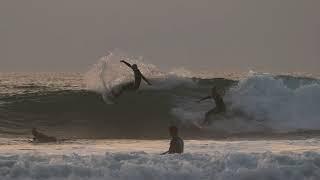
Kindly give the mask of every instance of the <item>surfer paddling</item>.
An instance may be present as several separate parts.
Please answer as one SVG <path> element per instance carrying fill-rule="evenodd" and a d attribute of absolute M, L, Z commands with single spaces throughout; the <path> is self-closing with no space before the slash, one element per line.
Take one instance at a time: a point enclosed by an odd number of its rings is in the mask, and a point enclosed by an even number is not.
<path fill-rule="evenodd" d="M 135 78 L 134 82 L 130 82 L 122 85 L 121 86 L 116 92 L 114 91 L 112 91 L 113 96 L 117 97 L 121 95 L 123 91 L 129 90 L 134 91 L 138 90 L 140 86 L 142 78 L 148 85 L 152 85 L 148 79 L 141 73 L 136 64 L 132 64 L 132 65 L 127 62 L 123 60 L 119 61 L 123 63 L 132 69 L 134 73 L 134 78 Z"/>
<path fill-rule="evenodd" d="M 183 153 L 184 149 L 184 143 L 182 139 L 178 136 L 178 128 L 174 126 L 170 126 L 172 127 L 169 127 L 169 131 L 170 135 L 172 138 L 170 143 L 170 147 L 168 151 L 161 154 L 161 155 L 168 154 L 172 154 L 179 153 L 179 154 Z"/>
<path fill-rule="evenodd" d="M 44 134 L 39 132 L 35 127 L 34 129 L 33 127 L 32 132 L 33 137 L 34 135 L 33 142 L 42 143 L 53 142 L 57 142 L 57 138 L 50 136 Z"/>
<path fill-rule="evenodd" d="M 209 116 L 218 114 L 225 113 L 226 111 L 226 107 L 222 97 L 218 92 L 216 88 L 214 86 L 211 90 L 211 96 L 208 96 L 203 98 L 198 101 L 199 103 L 204 100 L 209 99 L 214 99 L 216 106 L 215 108 L 209 111 L 205 114 L 205 119 L 203 123 L 204 124 L 208 124 L 209 122 Z"/>

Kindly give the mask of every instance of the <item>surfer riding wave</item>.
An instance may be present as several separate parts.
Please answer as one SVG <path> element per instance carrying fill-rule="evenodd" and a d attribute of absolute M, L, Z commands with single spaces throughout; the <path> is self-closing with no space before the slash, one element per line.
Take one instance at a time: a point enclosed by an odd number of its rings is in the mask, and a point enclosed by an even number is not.
<path fill-rule="evenodd" d="M 111 90 L 111 94 L 115 97 L 119 97 L 124 91 L 135 91 L 139 89 L 141 82 L 142 78 L 148 85 L 152 85 L 148 79 L 143 75 L 136 64 L 132 64 L 132 65 L 127 62 L 123 60 L 119 61 L 123 63 L 132 69 L 134 73 L 134 78 L 135 78 L 134 82 L 130 82 L 123 84 L 122 83 L 118 89 L 117 87 L 117 91 L 113 90 Z"/>
<path fill-rule="evenodd" d="M 200 102 L 207 99 L 214 99 L 216 106 L 215 108 L 209 111 L 205 114 L 205 119 L 202 124 L 208 124 L 210 123 L 210 119 L 209 116 L 213 115 L 222 114 L 226 112 L 226 106 L 222 97 L 218 92 L 215 86 L 211 90 L 211 95 L 200 99 L 198 102 Z"/>

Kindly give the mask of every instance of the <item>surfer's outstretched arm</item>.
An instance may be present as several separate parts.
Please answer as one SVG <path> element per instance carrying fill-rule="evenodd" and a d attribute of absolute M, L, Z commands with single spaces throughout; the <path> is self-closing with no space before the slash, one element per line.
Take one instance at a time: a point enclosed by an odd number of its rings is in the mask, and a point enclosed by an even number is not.
<path fill-rule="evenodd" d="M 209 96 L 202 98 L 197 102 L 200 102 L 204 100 L 212 98 L 210 97 L 212 96 Z"/>
<path fill-rule="evenodd" d="M 125 64 L 129 67 L 132 68 L 131 64 L 130 64 L 127 62 L 123 60 L 119 61 Z"/>
<path fill-rule="evenodd" d="M 152 85 L 148 79 L 141 74 L 142 79 L 149 85 Z"/>

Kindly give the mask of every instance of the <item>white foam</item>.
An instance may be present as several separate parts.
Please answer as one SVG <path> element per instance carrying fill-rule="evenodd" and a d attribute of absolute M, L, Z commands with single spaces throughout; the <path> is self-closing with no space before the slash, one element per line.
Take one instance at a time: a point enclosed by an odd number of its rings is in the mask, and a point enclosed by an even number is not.
<path fill-rule="evenodd" d="M 166 140 L 80 140 L 68 141 L 58 144 L 31 144 L 23 139 L 6 139 L 2 138 L 1 140 L 10 142 L 8 145 L 2 144 L 0 150 L 0 180 L 40 180 L 103 180 L 107 179 L 116 180 L 147 180 L 151 179 L 158 180 L 182 180 L 186 179 L 195 180 L 199 179 L 238 180 L 257 179 L 316 180 L 320 178 L 320 152 L 319 139 L 297 140 L 272 140 L 238 141 L 185 140 L 185 154 L 179 155 L 169 155 L 161 156 L 160 153 L 167 150 L 169 142 Z"/>
<path fill-rule="evenodd" d="M 286 131 L 304 129 L 320 129 L 320 123 L 319 119 L 320 115 L 319 106 L 320 108 L 320 85 L 316 83 L 314 84 L 300 86 L 296 89 L 291 89 L 284 85 L 283 81 L 280 79 L 276 79 L 270 75 L 253 75 L 244 80 L 240 81 L 239 85 L 231 90 L 229 93 L 229 97 L 228 101 L 231 102 L 231 109 L 235 110 L 235 109 L 243 111 L 248 115 L 259 121 L 264 125 L 274 130 Z"/>
<path fill-rule="evenodd" d="M 29 180 L 33 179 L 78 180 L 86 179 L 99 180 L 112 179 L 116 180 L 120 179 L 141 180 L 147 180 L 151 179 L 158 180 L 194 180 L 198 179 L 239 180 L 257 179 L 316 180 L 320 178 L 320 167 L 319 163 L 320 155 L 317 153 L 308 152 L 300 154 L 290 153 L 281 154 L 265 153 L 258 154 L 230 153 L 226 154 L 217 152 L 213 155 L 203 154 L 192 154 L 188 153 L 181 155 L 168 155 L 164 156 L 148 154 L 143 152 L 133 152 L 131 153 L 107 153 L 104 155 L 95 155 L 81 156 L 76 154 L 63 156 L 19 155 L 7 157 L 5 156 L 0 156 L 0 177 L 4 180 Z"/>
<path fill-rule="evenodd" d="M 317 80 L 312 84 L 301 83 L 299 87 L 295 89 L 291 89 L 286 86 L 281 79 L 277 79 L 273 76 L 269 74 L 259 74 L 253 73 L 246 78 L 240 81 L 238 85 L 230 89 L 225 96 L 225 101 L 227 105 L 228 112 L 225 117 L 211 117 L 212 123 L 211 129 L 229 132 L 270 131 L 284 131 L 284 132 L 300 130 L 320 130 L 320 123 L 319 119 L 320 115 L 320 85 Z M 177 116 L 183 124 L 189 124 L 195 121 L 203 121 L 205 113 L 214 107 L 214 103 L 209 101 L 198 103 L 195 101 L 198 99 L 191 97 L 177 99 L 177 106 L 172 109 L 173 114 Z"/>

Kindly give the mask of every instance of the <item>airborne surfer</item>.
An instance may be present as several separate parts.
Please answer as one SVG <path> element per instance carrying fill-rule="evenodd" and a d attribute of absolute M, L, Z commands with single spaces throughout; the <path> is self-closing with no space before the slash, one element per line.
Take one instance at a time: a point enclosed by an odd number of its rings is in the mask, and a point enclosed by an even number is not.
<path fill-rule="evenodd" d="M 209 111 L 205 114 L 205 121 L 204 119 L 203 124 L 208 124 L 209 122 L 209 116 L 218 114 L 225 113 L 226 111 L 226 107 L 222 97 L 218 92 L 216 88 L 214 86 L 211 90 L 211 96 L 208 96 L 201 99 L 197 102 L 200 102 L 207 99 L 214 99 L 216 106 L 215 108 Z"/>
<path fill-rule="evenodd" d="M 141 82 L 142 78 L 148 85 L 152 85 L 148 79 L 141 73 L 136 64 L 132 64 L 132 65 L 127 62 L 123 60 L 119 61 L 123 63 L 132 69 L 134 73 L 134 78 L 135 78 L 134 82 L 131 82 L 124 84 L 123 83 L 117 91 L 112 91 L 113 96 L 117 97 L 121 95 L 123 91 L 130 90 L 135 91 L 139 89 Z"/>

